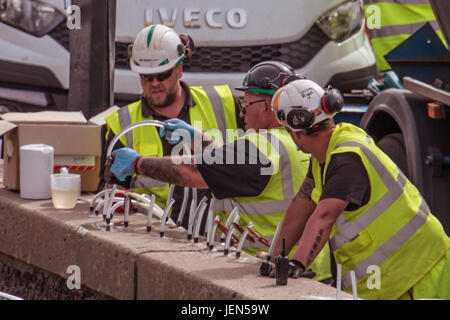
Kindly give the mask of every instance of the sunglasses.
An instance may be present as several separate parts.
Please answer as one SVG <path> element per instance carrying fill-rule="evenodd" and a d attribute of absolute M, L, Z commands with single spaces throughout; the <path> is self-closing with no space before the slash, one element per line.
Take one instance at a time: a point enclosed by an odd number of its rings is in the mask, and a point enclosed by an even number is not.
<path fill-rule="evenodd" d="M 163 73 L 155 74 L 140 74 L 141 79 L 148 82 L 152 82 L 155 78 L 160 82 L 162 82 L 166 80 L 171 76 L 174 69 L 171 69 Z"/>
<path fill-rule="evenodd" d="M 250 102 L 246 102 L 242 101 L 241 102 L 239 106 L 241 112 L 245 115 L 246 111 L 246 108 L 251 105 L 254 104 L 262 102 L 263 102 L 267 101 L 265 99 L 261 99 L 259 100 L 254 101 Z"/>

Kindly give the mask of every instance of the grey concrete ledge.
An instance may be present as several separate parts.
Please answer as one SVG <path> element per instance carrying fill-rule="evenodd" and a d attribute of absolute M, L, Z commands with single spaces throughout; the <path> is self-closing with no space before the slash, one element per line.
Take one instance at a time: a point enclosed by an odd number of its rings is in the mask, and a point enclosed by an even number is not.
<path fill-rule="evenodd" d="M 20 198 L 18 193 L 0 188 L 0 251 L 4 254 L 62 277 L 68 278 L 67 268 L 73 264 L 80 268 L 82 285 L 103 294 L 119 299 L 212 299 L 216 300 L 235 299 L 276 300 L 334 299 L 337 291 L 331 287 L 310 279 L 289 279 L 287 286 L 277 286 L 274 279 L 259 276 L 258 271 L 261 260 L 243 253 L 240 260 L 235 260 L 234 253 L 225 258 L 220 252 L 212 253 L 206 251 L 203 243 L 196 245 L 186 240 L 186 231 L 177 228 L 166 230 L 164 239 L 159 236 L 159 221 L 154 219 L 151 233 L 146 233 L 146 216 L 139 214 L 130 214 L 129 227 L 116 226 L 111 233 L 100 229 L 101 217 L 96 217 L 89 212 L 88 202 L 79 202 L 73 210 L 54 210 L 51 200 L 27 200 Z M 113 218 L 119 224 L 123 221 L 123 216 L 119 214 Z M 342 298 L 352 298 L 343 292 Z M 82 196 L 88 200 L 90 196 Z"/>

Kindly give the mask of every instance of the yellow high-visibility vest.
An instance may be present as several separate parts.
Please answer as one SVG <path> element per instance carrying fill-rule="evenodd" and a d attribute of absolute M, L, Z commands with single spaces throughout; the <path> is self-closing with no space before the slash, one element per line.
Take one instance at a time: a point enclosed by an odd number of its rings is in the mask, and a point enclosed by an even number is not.
<path fill-rule="evenodd" d="M 235 207 L 239 208 L 240 219 L 239 223 L 244 229 L 250 221 L 254 223 L 254 229 L 268 241 L 272 242 L 277 225 L 283 220 L 286 210 L 294 198 L 303 182 L 308 170 L 310 155 L 299 150 L 284 126 L 246 134 L 238 139 L 246 139 L 256 147 L 271 163 L 270 169 L 260 174 L 272 174 L 266 187 L 259 195 L 251 197 L 237 197 L 230 199 L 216 200 L 216 208 L 220 207 L 222 216 L 226 218 Z M 314 261 L 311 267 L 317 274 L 316 280 L 322 280 L 331 277 L 329 248 L 327 245 Z M 252 254 L 268 249 L 258 241 L 254 243 L 245 240 L 244 247 L 246 252 Z M 291 257 L 295 251 L 296 246 L 290 252 Z"/>
<path fill-rule="evenodd" d="M 330 233 L 331 247 L 337 264 L 341 264 L 343 276 L 342 281 L 344 290 L 351 292 L 351 283 L 350 270 L 356 273 L 358 296 L 365 299 L 396 299 L 400 297 L 422 279 L 445 254 L 450 247 L 450 240 L 445 233 L 441 224 L 431 213 L 426 203 L 414 185 L 410 182 L 389 157 L 380 150 L 366 132 L 352 124 L 340 123 L 335 128 L 329 143 L 322 176 L 320 165 L 315 158 L 312 164 L 312 170 L 315 186 L 311 197 L 316 203 L 319 201 L 331 157 L 335 154 L 350 152 L 356 153 L 361 159 L 369 178 L 371 193 L 369 202 L 355 211 L 343 211 L 338 217 Z M 370 283 L 373 270 L 379 270 L 380 288 L 371 288 Z"/>
<path fill-rule="evenodd" d="M 190 91 L 195 105 L 189 108 L 190 120 L 191 124 L 197 128 L 204 131 L 219 130 L 220 133 L 224 140 L 230 128 L 234 132 L 237 128 L 235 105 L 231 91 L 227 85 L 222 86 L 204 87 L 190 87 Z M 161 157 L 163 156 L 163 148 L 161 139 L 156 128 L 152 126 L 142 126 L 134 129 L 121 137 L 120 140 L 124 146 L 132 148 L 142 155 Z M 142 101 L 140 100 L 121 108 L 107 117 L 106 121 L 108 129 L 108 134 L 110 129 L 116 135 L 124 128 L 130 124 L 146 120 L 153 120 L 152 116 L 145 118 L 142 114 Z M 142 193 L 155 194 L 157 204 L 162 207 L 166 205 L 169 189 L 169 185 L 146 176 L 134 176 L 132 183 L 132 189 L 136 192 Z"/>
<path fill-rule="evenodd" d="M 364 5 L 367 22 L 367 26 L 369 30 L 378 69 L 383 71 L 391 69 L 384 56 L 408 38 L 427 22 L 430 22 L 440 38 L 441 38 L 444 44 L 446 43 L 442 32 L 437 22 L 431 6 L 428 0 L 364 0 Z"/>

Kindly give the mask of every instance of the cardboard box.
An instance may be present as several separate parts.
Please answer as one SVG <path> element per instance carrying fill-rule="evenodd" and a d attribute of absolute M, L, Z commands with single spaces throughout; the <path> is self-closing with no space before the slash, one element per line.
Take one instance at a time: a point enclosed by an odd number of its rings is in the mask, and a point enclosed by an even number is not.
<path fill-rule="evenodd" d="M 113 107 L 102 113 L 92 118 L 88 122 L 81 112 L 48 111 L 32 113 L 9 113 L 2 115 L 0 122 L 0 136 L 3 135 L 3 157 L 4 161 L 3 176 L 3 183 L 7 189 L 20 190 L 20 154 L 19 150 L 22 145 L 31 144 L 46 144 L 54 147 L 54 172 L 58 172 L 62 166 L 67 167 L 71 173 L 81 174 L 82 191 L 87 192 L 96 191 L 99 183 L 100 162 L 102 151 L 102 144 L 101 127 L 104 123 L 104 117 L 119 108 Z"/>

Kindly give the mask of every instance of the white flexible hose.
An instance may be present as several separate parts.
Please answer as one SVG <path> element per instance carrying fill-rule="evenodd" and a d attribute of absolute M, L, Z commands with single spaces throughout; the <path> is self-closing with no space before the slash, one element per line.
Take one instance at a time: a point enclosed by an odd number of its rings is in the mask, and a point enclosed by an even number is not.
<path fill-rule="evenodd" d="M 357 297 L 357 285 L 355 271 L 353 270 L 350 271 L 350 276 L 352 285 L 352 289 L 353 299 L 355 300 L 359 299 Z"/>
<path fill-rule="evenodd" d="M 113 205 L 111 209 L 111 216 L 113 216 L 116 210 L 120 207 L 124 205 L 124 200 L 122 200 L 118 202 Z"/>
<path fill-rule="evenodd" d="M 186 210 L 189 194 L 189 187 L 184 187 L 184 194 L 181 208 L 179 214 L 177 222 L 178 227 L 179 226 L 181 226 Z"/>
<path fill-rule="evenodd" d="M 176 202 L 175 201 L 174 199 L 171 199 L 166 206 L 164 210 L 164 213 L 161 219 L 160 226 L 160 233 L 162 237 L 164 233 L 165 232 L 166 220 L 170 219 L 171 209 L 172 205 Z M 174 226 L 176 225 L 175 223 Z"/>
<path fill-rule="evenodd" d="M 233 220 L 235 215 L 240 213 L 237 207 L 234 207 L 234 208 L 229 215 L 225 223 L 225 227 L 228 228 L 230 228 L 230 226 Z M 225 240 L 226 237 L 223 233 L 220 238 L 220 242 L 222 243 L 226 241 Z"/>
<path fill-rule="evenodd" d="M 114 146 L 121 137 L 128 132 L 138 127 L 148 125 L 159 127 L 164 127 L 164 123 L 160 121 L 156 120 L 145 120 L 143 121 L 137 122 L 129 125 L 125 128 L 120 131 L 112 140 L 108 146 L 107 152 L 106 154 L 107 160 L 109 156 L 110 157 Z"/>
<path fill-rule="evenodd" d="M 212 228 L 214 209 L 213 211 L 214 206 L 214 202 L 215 202 L 214 198 L 211 198 L 209 206 L 208 211 L 207 219 L 205 227 L 205 234 L 207 237 L 207 244 L 209 244 L 209 236 Z"/>
<path fill-rule="evenodd" d="M 204 196 L 199 203 L 198 206 L 196 206 L 192 219 L 190 219 L 188 227 L 188 234 L 192 234 L 194 231 L 194 225 L 196 222 L 198 218 L 198 213 L 199 213 L 202 206 L 207 200 L 207 198 L 208 197 Z"/>
<path fill-rule="evenodd" d="M 336 292 L 336 300 L 341 300 L 341 293 L 342 287 L 341 283 L 342 279 L 342 266 L 341 264 L 337 264 L 337 275 Z"/>
<path fill-rule="evenodd" d="M 240 215 L 236 215 L 233 221 L 233 222 L 228 230 L 228 233 L 226 237 L 225 244 L 225 250 L 224 254 L 227 253 L 228 253 L 228 249 L 232 246 L 231 241 L 231 239 L 234 233 L 235 229 L 235 224 L 238 224 L 240 219 Z"/>
<path fill-rule="evenodd" d="M 216 215 L 215 220 L 214 218 L 213 225 L 211 230 L 211 234 L 209 236 L 209 244 L 211 247 L 214 246 L 214 239 L 217 228 L 218 223 L 216 222 L 220 222 L 220 215 Z"/>
<path fill-rule="evenodd" d="M 96 207 L 94 212 L 97 212 L 104 206 L 107 199 L 102 199 L 98 204 Z M 114 197 L 114 201 L 121 201 L 124 199 L 119 197 Z"/>
<path fill-rule="evenodd" d="M 107 161 L 111 159 L 111 155 L 114 147 L 117 142 L 124 135 L 130 131 L 138 127 L 148 125 L 159 127 L 164 127 L 164 123 L 160 121 L 156 120 L 145 120 L 139 122 L 133 123 L 129 125 L 120 131 L 112 140 L 108 146 L 106 154 Z M 133 203 L 143 208 L 148 210 L 150 206 L 150 199 L 136 193 L 130 191 L 129 195 L 133 198 L 139 201 L 135 202 L 134 200 Z M 164 212 L 160 207 L 153 203 L 154 207 L 153 214 L 155 214 L 160 220 Z M 102 191 L 94 197 L 91 203 L 91 208 L 95 201 L 101 194 L 105 194 L 106 198 L 108 198 L 108 194 L 106 191 Z M 176 226 L 170 218 L 169 219 L 168 223 L 171 228 Z"/>
<path fill-rule="evenodd" d="M 203 203 L 202 203 L 200 208 L 197 214 L 196 220 L 197 218 L 197 220 L 195 224 L 194 233 L 194 242 L 196 238 L 197 239 L 198 239 L 201 225 L 203 218 L 204 212 L 207 206 L 207 203 L 205 202 Z"/>
<path fill-rule="evenodd" d="M 242 250 L 244 243 L 249 232 L 249 229 L 247 228 L 253 228 L 254 224 L 252 221 L 250 221 L 247 226 L 244 230 L 244 231 L 241 235 L 237 248 L 236 255 L 239 255 Z"/>
<path fill-rule="evenodd" d="M 0 292 L 0 297 L 4 298 L 8 300 L 25 300 L 21 298 L 13 295 L 2 292 Z"/>

